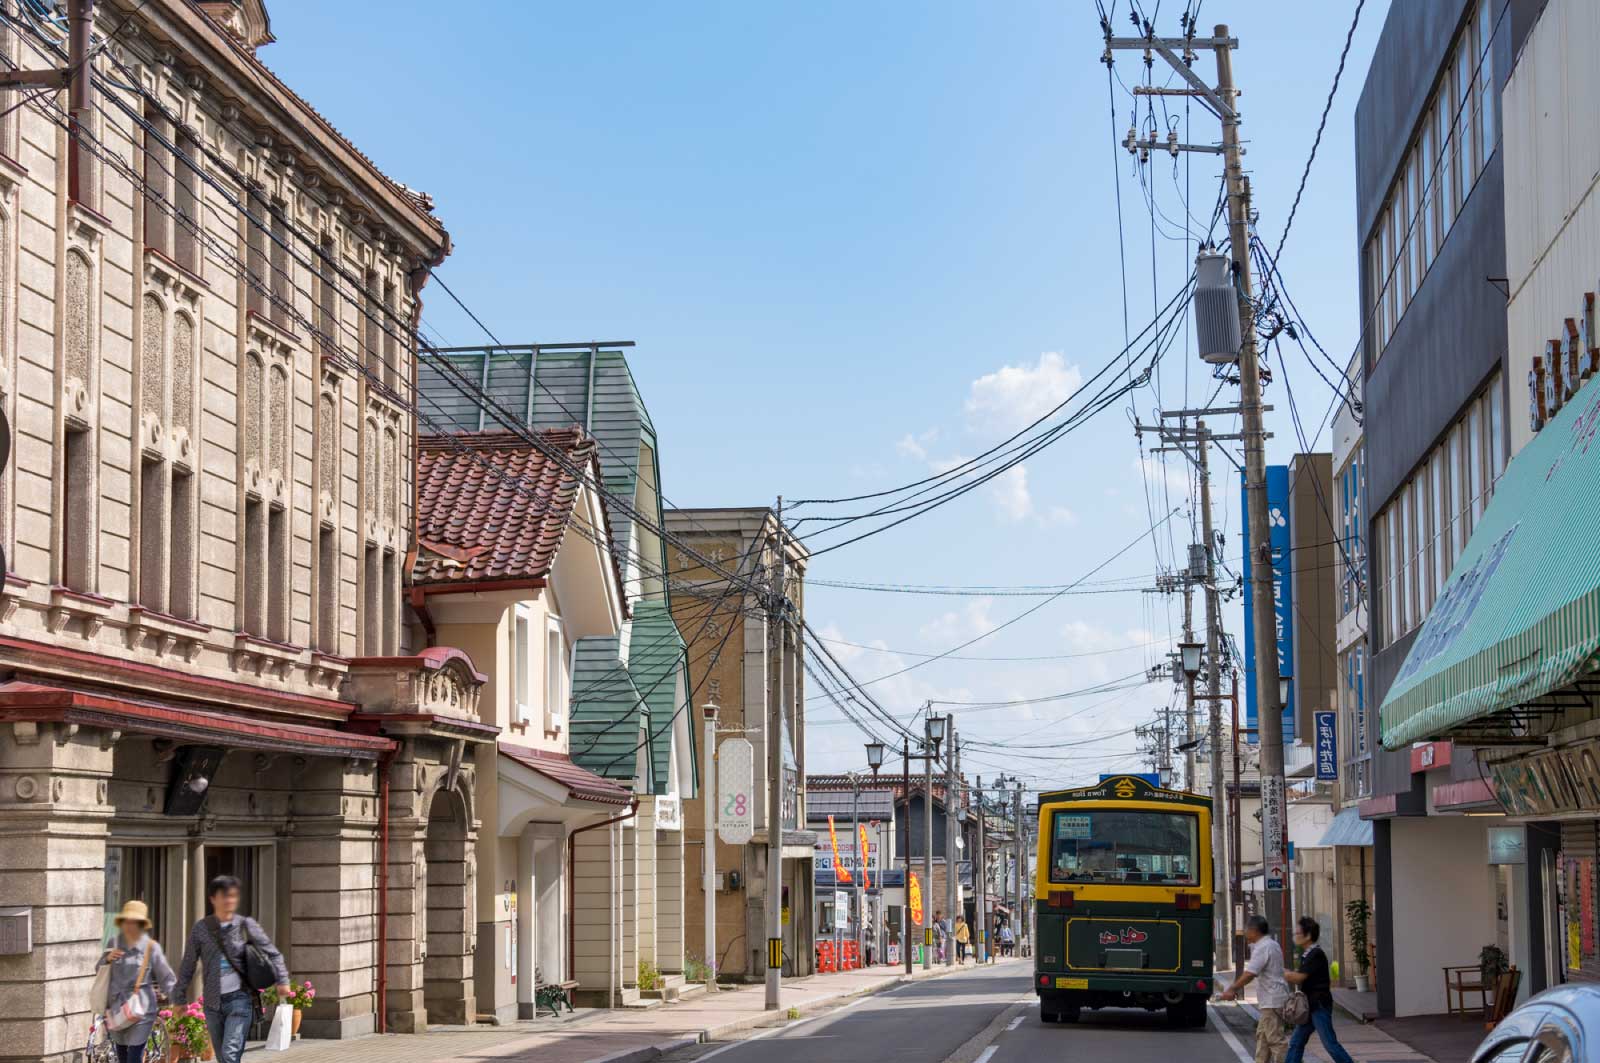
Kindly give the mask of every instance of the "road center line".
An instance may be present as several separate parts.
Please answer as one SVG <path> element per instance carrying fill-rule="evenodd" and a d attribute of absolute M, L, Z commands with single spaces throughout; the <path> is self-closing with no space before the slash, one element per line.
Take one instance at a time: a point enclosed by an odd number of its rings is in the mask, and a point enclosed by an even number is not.
<path fill-rule="evenodd" d="M 1215 1007 L 1208 1005 L 1207 1012 L 1208 1020 L 1219 1035 L 1233 1052 L 1240 1063 L 1253 1063 L 1253 1055 L 1247 1052 L 1239 1040 L 1219 1015 Z"/>
<path fill-rule="evenodd" d="M 1006 1027 L 1006 1032 L 1010 1032 L 1014 1031 L 1023 1023 L 1025 1016 L 1019 1015 L 1010 1022 Z"/>

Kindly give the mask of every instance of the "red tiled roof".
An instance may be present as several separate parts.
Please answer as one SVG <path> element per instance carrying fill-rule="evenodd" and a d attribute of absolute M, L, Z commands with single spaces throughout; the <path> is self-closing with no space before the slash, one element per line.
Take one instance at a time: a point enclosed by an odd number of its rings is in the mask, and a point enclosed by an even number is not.
<path fill-rule="evenodd" d="M 574 511 L 580 481 L 570 468 L 593 468 L 598 479 L 594 442 L 577 428 L 542 431 L 542 440 L 567 454 L 566 468 L 515 432 L 490 432 L 424 437 L 419 441 L 417 557 L 411 574 L 416 585 L 461 585 L 488 582 L 543 579 L 547 577 Z M 610 553 L 606 528 L 591 532 Z"/>
<path fill-rule="evenodd" d="M 574 764 L 567 755 L 502 744 L 498 748 L 501 754 L 567 788 L 573 796 L 584 800 L 620 806 L 628 805 L 633 799 L 632 793 L 623 787 Z"/>

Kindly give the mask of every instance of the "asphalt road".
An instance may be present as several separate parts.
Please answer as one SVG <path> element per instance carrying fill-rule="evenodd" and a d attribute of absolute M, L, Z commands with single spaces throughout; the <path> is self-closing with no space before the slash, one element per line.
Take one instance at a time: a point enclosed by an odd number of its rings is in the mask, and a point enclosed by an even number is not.
<path fill-rule="evenodd" d="M 743 1040 L 695 1046 L 667 1057 L 669 1063 L 838 1063 L 1035 1063 L 1078 1060 L 1130 1063 L 1249 1063 L 1218 1030 L 1216 1013 L 1205 1029 L 1167 1029 L 1164 1014 L 1138 1011 L 1084 1011 L 1077 1025 L 1043 1025 L 1031 987 L 1031 967 L 1015 964 L 965 972 L 858 999 L 825 1014 L 758 1031 Z"/>

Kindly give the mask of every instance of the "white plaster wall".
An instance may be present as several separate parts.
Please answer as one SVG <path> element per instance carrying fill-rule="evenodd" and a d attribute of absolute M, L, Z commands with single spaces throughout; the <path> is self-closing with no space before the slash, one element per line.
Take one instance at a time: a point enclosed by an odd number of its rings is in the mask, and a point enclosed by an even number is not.
<path fill-rule="evenodd" d="M 1442 967 L 1476 963 L 1480 947 L 1495 940 L 1496 929 L 1494 901 L 1487 863 L 1486 823 L 1492 821 L 1477 818 L 1440 816 L 1423 818 L 1397 818 L 1392 823 L 1393 872 L 1393 970 L 1376 972 L 1394 986 L 1396 1016 L 1443 1013 L 1446 1007 Z"/>

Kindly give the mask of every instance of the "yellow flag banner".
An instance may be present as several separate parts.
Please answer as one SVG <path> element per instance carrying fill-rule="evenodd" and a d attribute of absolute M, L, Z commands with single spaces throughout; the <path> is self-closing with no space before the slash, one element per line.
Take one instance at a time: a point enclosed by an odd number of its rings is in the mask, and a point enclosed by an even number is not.
<path fill-rule="evenodd" d="M 828 822 L 836 882 L 841 883 L 851 882 L 852 878 L 848 869 L 841 861 L 834 817 L 829 814 Z"/>
<path fill-rule="evenodd" d="M 924 907 L 921 880 L 915 872 L 911 872 L 909 876 L 908 896 L 911 922 L 915 925 L 922 925 L 924 918 Z"/>
<path fill-rule="evenodd" d="M 859 832 L 857 858 L 863 879 L 863 887 L 870 889 L 872 886 L 869 869 L 869 857 L 868 830 L 866 824 L 858 824 Z"/>

